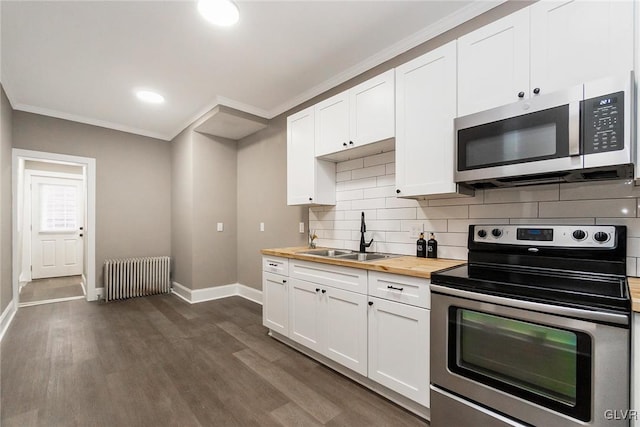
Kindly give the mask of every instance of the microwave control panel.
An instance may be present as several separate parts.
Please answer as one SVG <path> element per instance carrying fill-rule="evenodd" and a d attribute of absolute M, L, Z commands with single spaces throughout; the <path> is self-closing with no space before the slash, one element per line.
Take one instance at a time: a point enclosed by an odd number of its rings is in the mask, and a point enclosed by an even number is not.
<path fill-rule="evenodd" d="M 583 122 L 583 154 L 594 154 L 603 152 L 616 151 L 624 149 L 624 92 L 618 92 L 585 100 L 582 102 Z"/>

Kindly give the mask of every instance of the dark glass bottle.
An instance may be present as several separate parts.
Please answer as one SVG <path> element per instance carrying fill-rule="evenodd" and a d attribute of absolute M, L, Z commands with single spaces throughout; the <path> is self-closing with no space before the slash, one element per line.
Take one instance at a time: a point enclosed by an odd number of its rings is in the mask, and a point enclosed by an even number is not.
<path fill-rule="evenodd" d="M 430 233 L 429 239 L 427 242 L 427 257 L 430 258 L 437 258 L 437 241 L 436 241 L 433 233 Z"/>
<path fill-rule="evenodd" d="M 425 258 L 426 256 L 426 251 L 427 243 L 425 239 L 424 238 L 424 234 L 420 232 L 420 236 L 417 242 L 417 257 L 420 257 Z"/>

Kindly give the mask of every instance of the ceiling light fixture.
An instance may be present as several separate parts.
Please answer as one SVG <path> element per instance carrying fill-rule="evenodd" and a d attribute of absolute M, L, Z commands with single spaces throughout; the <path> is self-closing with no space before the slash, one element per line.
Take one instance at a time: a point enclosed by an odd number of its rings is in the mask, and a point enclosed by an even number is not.
<path fill-rule="evenodd" d="M 239 12 L 238 8 L 234 2 L 230 0 L 198 0 L 198 10 L 203 17 L 208 21 L 216 25 L 223 26 L 230 26 L 239 21 Z"/>
<path fill-rule="evenodd" d="M 165 99 L 164 98 L 163 96 L 155 92 L 147 90 L 140 90 L 136 92 L 136 95 L 138 99 L 144 102 L 158 104 L 163 103 Z"/>

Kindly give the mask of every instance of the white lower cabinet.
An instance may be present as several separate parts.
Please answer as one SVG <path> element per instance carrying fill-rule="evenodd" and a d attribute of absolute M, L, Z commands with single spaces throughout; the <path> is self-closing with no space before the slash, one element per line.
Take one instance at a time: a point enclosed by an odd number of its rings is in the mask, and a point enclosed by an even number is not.
<path fill-rule="evenodd" d="M 368 377 L 373 380 L 424 406 L 429 407 L 429 359 L 430 355 L 429 344 L 430 310 L 369 296 L 368 331 L 368 352 L 369 360 Z"/>
<path fill-rule="evenodd" d="M 290 283 L 289 317 L 290 329 L 289 338 L 325 356 L 362 375 L 367 375 L 367 325 L 366 321 L 367 305 L 367 295 L 360 294 L 302 280 L 291 278 Z"/>
<path fill-rule="evenodd" d="M 263 322 L 265 326 L 299 344 L 424 407 L 429 407 L 429 310 L 430 303 L 429 280 L 400 275 L 291 259 L 286 264 L 279 258 L 264 257 L 263 286 Z M 288 276 L 271 272 L 287 272 Z"/>

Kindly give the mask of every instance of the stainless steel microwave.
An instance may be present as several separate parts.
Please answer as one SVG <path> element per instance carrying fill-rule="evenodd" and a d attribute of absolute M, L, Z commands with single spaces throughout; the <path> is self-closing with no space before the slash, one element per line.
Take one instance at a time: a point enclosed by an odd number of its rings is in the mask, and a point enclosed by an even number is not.
<path fill-rule="evenodd" d="M 607 179 L 632 178 L 635 151 L 633 118 L 634 104 L 634 77 L 631 73 L 623 77 L 603 79 L 545 95 L 537 95 L 530 99 L 461 117 L 455 119 L 456 150 L 455 181 L 478 187 L 501 187 L 556 182 Z"/>

